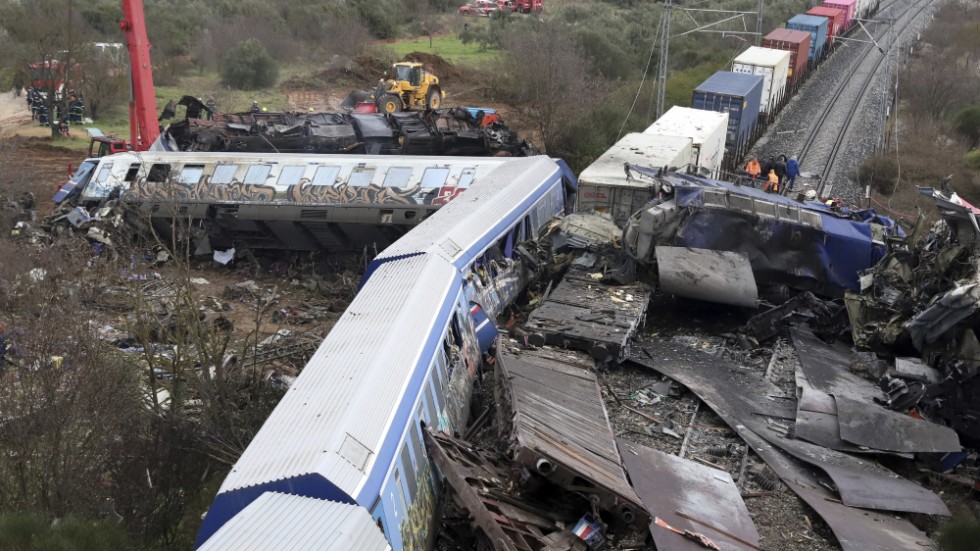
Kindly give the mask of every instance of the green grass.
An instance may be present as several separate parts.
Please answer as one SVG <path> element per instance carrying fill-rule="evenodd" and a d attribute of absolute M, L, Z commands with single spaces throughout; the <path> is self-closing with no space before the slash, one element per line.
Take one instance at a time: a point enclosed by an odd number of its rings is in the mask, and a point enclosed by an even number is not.
<path fill-rule="evenodd" d="M 432 37 L 431 46 L 429 37 L 408 38 L 386 43 L 381 47 L 392 51 L 399 57 L 403 57 L 409 53 L 417 51 L 439 55 L 451 63 L 459 65 L 478 66 L 495 60 L 499 57 L 499 53 L 493 50 L 481 50 L 477 43 L 464 44 L 453 34 Z"/>

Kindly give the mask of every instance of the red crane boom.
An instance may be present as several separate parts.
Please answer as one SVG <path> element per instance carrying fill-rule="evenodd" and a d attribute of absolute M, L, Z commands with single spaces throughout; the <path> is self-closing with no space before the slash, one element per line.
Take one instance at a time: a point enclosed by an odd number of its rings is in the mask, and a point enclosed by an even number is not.
<path fill-rule="evenodd" d="M 125 34 L 130 61 L 132 93 L 130 103 L 130 128 L 132 148 L 136 151 L 146 151 L 159 136 L 159 128 L 156 112 L 155 94 L 150 56 L 150 46 L 147 35 L 143 5 L 142 0 L 123 0 L 123 19 L 118 25 Z"/>

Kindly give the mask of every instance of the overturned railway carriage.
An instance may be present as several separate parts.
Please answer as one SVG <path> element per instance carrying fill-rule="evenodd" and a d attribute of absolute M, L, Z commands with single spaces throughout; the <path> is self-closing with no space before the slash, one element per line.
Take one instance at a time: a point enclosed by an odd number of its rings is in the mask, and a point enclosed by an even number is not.
<path fill-rule="evenodd" d="M 117 195 L 135 206 L 133 215 L 148 220 L 159 234 L 168 238 L 176 231 L 183 231 L 175 221 L 194 223 L 195 248 L 201 252 L 242 244 L 255 248 L 346 251 L 370 247 L 385 248 L 496 168 L 519 160 L 505 157 L 406 157 L 343 155 L 196 153 L 125 153 L 83 162 L 73 179 L 80 203 L 92 205 Z"/>
<path fill-rule="evenodd" d="M 368 530 L 382 534 L 392 549 L 429 549 L 435 533 L 435 509 L 441 483 L 430 462 L 422 438 L 425 427 L 451 432 L 463 430 L 467 421 L 471 389 L 485 346 L 477 335 L 488 322 L 477 312 L 498 313 L 520 288 L 523 271 L 534 268 L 519 252 L 518 244 L 534 240 L 541 230 L 569 209 L 576 181 L 563 165 L 545 157 L 532 157 L 497 166 L 458 198 L 399 241 L 373 263 L 358 294 L 226 478 L 203 523 L 197 542 L 201 550 L 238 549 L 230 544 L 245 524 L 241 519 L 259 515 L 280 520 L 249 525 L 248 530 L 264 530 L 256 539 L 290 530 L 289 512 L 297 508 L 320 525 L 335 526 L 337 535 Z M 315 530 L 281 539 L 278 549 L 314 549 L 322 545 Z M 288 502 L 278 498 L 281 493 L 291 496 Z"/>

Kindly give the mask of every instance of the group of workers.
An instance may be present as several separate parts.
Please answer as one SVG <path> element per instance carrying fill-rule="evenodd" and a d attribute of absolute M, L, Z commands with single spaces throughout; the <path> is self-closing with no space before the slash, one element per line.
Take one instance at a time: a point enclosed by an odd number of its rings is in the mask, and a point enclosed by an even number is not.
<path fill-rule="evenodd" d="M 27 89 L 26 97 L 27 105 L 32 114 L 32 120 L 37 120 L 40 125 L 45 126 L 51 124 L 51 120 L 58 121 L 59 131 L 64 137 L 68 137 L 70 124 L 79 124 L 83 122 L 85 107 L 84 100 L 80 92 L 69 91 L 67 103 L 61 99 L 61 93 L 55 93 L 55 101 L 51 103 L 49 112 L 48 92 L 32 86 Z"/>
<path fill-rule="evenodd" d="M 754 157 L 750 159 L 745 168 L 745 173 L 754 181 L 764 182 L 763 189 L 768 193 L 782 193 L 785 185 L 785 192 L 792 191 L 796 178 L 800 173 L 799 163 L 796 156 L 791 156 L 787 159 L 786 155 L 779 155 L 778 158 L 769 157 L 764 164 L 760 164 L 758 158 Z"/>

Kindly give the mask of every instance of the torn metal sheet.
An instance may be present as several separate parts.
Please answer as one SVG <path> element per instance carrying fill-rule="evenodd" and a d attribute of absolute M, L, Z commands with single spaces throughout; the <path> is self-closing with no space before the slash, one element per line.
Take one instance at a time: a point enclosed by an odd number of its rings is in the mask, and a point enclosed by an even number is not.
<path fill-rule="evenodd" d="M 797 350 L 801 365 L 810 384 L 816 389 L 825 393 L 869 402 L 885 398 L 875 383 L 850 372 L 850 348 L 839 342 L 829 345 L 823 342 L 807 328 L 795 327 L 790 330 L 794 346 Z"/>
<path fill-rule="evenodd" d="M 757 549 L 760 545 L 758 532 L 735 484 L 728 473 L 668 454 L 619 438 L 617 443 L 631 481 L 651 514 L 664 520 L 672 526 L 702 533 L 725 550 L 752 550 L 751 544 Z M 651 522 L 650 530 L 659 551 L 696 551 L 705 549 L 698 544 L 657 527 Z M 693 523 L 688 517 L 698 519 L 699 523 Z"/>
<path fill-rule="evenodd" d="M 849 368 L 849 350 L 841 344 L 828 345 L 804 328 L 793 328 L 790 334 L 799 353 L 800 364 L 810 385 L 821 392 L 833 395 L 837 403 L 841 439 L 857 445 L 885 451 L 910 453 L 925 452 L 952 452 L 961 450 L 959 439 L 954 430 L 947 427 L 889 410 L 875 403 L 885 398 L 874 383 L 852 373 Z"/>
<path fill-rule="evenodd" d="M 548 344 L 570 349 L 586 351 L 599 362 L 619 362 L 628 355 L 629 346 L 638 330 L 642 327 L 652 291 L 649 285 L 639 284 L 616 286 L 603 285 L 581 272 L 575 270 L 569 272 L 539 307 L 529 315 L 524 328 L 531 334 L 530 342 L 537 346 Z"/>
<path fill-rule="evenodd" d="M 657 246 L 656 251 L 659 285 L 665 293 L 711 302 L 753 308 L 758 307 L 758 290 L 748 257 L 741 253 L 681 247 Z"/>
<path fill-rule="evenodd" d="M 916 528 L 906 519 L 870 510 L 857 509 L 841 504 L 831 492 L 826 489 L 826 483 L 803 464 L 767 442 L 757 434 L 742 425 L 735 428 L 740 435 L 790 489 L 811 507 L 828 524 L 844 551 L 918 551 L 931 548 L 932 544 L 927 535 Z M 717 407 L 707 404 L 717 412 Z M 735 420 L 725 420 L 730 423 Z"/>
<path fill-rule="evenodd" d="M 835 482 L 844 504 L 851 506 L 896 511 L 943 515 L 949 515 L 948 508 L 936 494 L 911 481 L 904 479 L 874 462 L 858 458 L 787 436 L 778 426 L 770 425 L 767 420 L 796 419 L 795 404 L 787 400 L 769 400 L 770 395 L 780 395 L 780 391 L 760 374 L 739 369 L 728 361 L 678 345 L 656 341 L 642 344 L 643 349 L 651 355 L 649 360 L 632 356 L 630 361 L 668 376 L 686 386 L 701 398 L 719 405 L 727 416 L 754 431 L 768 441 L 798 459 L 821 469 Z"/>
<path fill-rule="evenodd" d="M 880 407 L 876 404 L 869 404 L 838 396 L 834 398 L 837 404 L 841 438 L 859 445 L 881 450 L 901 452 L 957 452 L 962 449 L 957 434 L 950 428 Z"/>
<path fill-rule="evenodd" d="M 954 288 L 948 292 L 928 308 L 912 318 L 905 326 L 912 339 L 914 346 L 921 351 L 927 344 L 935 342 L 947 336 L 949 331 L 976 312 L 980 306 L 980 284 L 972 283 Z"/>
<path fill-rule="evenodd" d="M 423 433 L 427 450 L 454 493 L 455 498 L 471 515 L 473 524 L 482 530 L 493 551 L 533 551 L 541 549 L 559 549 L 571 551 L 585 551 L 588 547 L 567 527 L 574 525 L 574 517 L 563 516 L 559 508 L 546 508 L 535 504 L 533 500 L 525 496 L 519 499 L 511 496 L 506 490 L 512 465 L 495 453 L 477 449 L 462 441 L 456 440 L 446 435 L 428 430 Z"/>
<path fill-rule="evenodd" d="M 503 351 L 498 354 L 498 387 L 502 395 L 498 415 L 505 435 L 510 436 L 510 452 L 514 460 L 559 486 L 590 497 L 601 507 L 626 524 L 646 525 L 650 519 L 640 499 L 628 482 L 609 422 L 596 375 L 586 366 L 569 362 L 565 356 Z"/>
<path fill-rule="evenodd" d="M 860 448 L 841 439 L 836 404 L 831 396 L 811 388 L 804 388 L 799 399 L 794 432 L 796 437 L 821 446 L 839 451 L 854 452 L 861 452 Z"/>
<path fill-rule="evenodd" d="M 910 357 L 906 358 L 900 357 L 895 359 L 894 372 L 895 376 L 905 379 L 914 380 L 926 383 L 934 384 L 941 382 L 941 377 L 938 371 L 928 366 L 925 362 L 918 358 Z"/>

